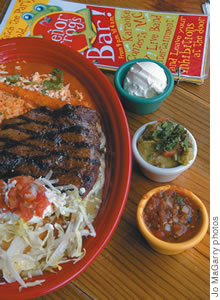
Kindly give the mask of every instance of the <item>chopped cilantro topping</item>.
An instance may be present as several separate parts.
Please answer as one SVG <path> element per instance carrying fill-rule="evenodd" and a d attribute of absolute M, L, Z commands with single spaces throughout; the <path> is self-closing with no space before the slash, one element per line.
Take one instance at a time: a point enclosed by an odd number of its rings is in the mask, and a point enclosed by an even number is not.
<path fill-rule="evenodd" d="M 42 94 L 46 94 L 46 91 L 49 90 L 60 90 L 63 86 L 64 76 L 63 71 L 57 68 L 53 68 L 55 69 L 51 72 L 52 78 L 49 80 L 45 80 L 43 83 L 44 88 L 41 90 Z"/>
<path fill-rule="evenodd" d="M 152 131 L 152 129 L 147 132 L 152 136 L 147 138 L 154 138 L 152 139 L 156 141 L 156 146 L 155 150 L 160 153 L 173 151 L 174 150 L 180 145 L 184 151 L 188 151 L 189 141 L 189 136 L 186 130 L 180 125 L 168 120 L 169 121 L 165 121 L 159 122 L 155 125 L 154 126 Z"/>
<path fill-rule="evenodd" d="M 9 84 L 13 84 L 18 82 L 20 79 L 21 74 L 19 73 L 17 73 L 13 75 L 9 75 L 5 77 L 5 82 L 8 82 Z"/>

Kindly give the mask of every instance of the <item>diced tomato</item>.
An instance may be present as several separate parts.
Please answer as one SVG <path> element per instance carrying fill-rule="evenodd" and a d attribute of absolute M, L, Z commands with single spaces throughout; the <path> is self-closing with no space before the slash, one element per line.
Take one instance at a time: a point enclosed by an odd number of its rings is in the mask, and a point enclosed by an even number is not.
<path fill-rule="evenodd" d="M 165 157 L 172 157 L 177 151 L 177 149 L 175 149 L 171 151 L 165 151 L 161 154 Z"/>
<path fill-rule="evenodd" d="M 38 204 L 36 208 L 36 216 L 42 217 L 40 216 L 42 216 L 45 209 L 50 203 L 48 200 L 48 199 L 45 194 L 45 192 L 39 192 L 38 195 Z"/>
<path fill-rule="evenodd" d="M 18 213 L 19 211 L 21 216 L 25 221 L 31 220 L 30 219 L 33 217 L 34 213 L 34 208 L 26 202 L 20 202 L 19 207 Z"/>
<path fill-rule="evenodd" d="M 154 234 L 157 238 L 162 239 L 166 236 L 165 235 L 164 232 L 163 232 L 159 230 L 154 230 Z"/>
<path fill-rule="evenodd" d="M 168 122 L 168 118 L 162 118 L 158 120 L 156 124 L 155 123 L 153 127 L 152 125 L 151 131 L 154 132 L 157 128 L 158 127 L 162 125 L 160 124 L 163 120 L 164 121 Z"/>
<path fill-rule="evenodd" d="M 166 121 L 167 123 L 168 119 L 169 118 L 162 118 L 160 119 L 156 122 L 161 123 L 162 121 Z"/>
<path fill-rule="evenodd" d="M 25 221 L 29 220 L 35 215 L 42 217 L 43 213 L 46 208 L 50 203 L 46 195 L 45 196 L 46 188 L 38 183 L 37 183 L 33 177 L 29 176 L 19 176 L 12 178 L 8 181 L 7 187 L 8 189 L 7 198 L 8 208 L 6 205 L 5 200 L 4 202 L 5 195 L 1 190 L 3 191 L 3 187 L 2 189 L 1 186 L 5 187 L 5 183 L 0 181 L 0 205 L 2 209 L 4 204 L 7 208 L 7 209 L 14 213 L 19 214 Z"/>
<path fill-rule="evenodd" d="M 8 203 L 10 210 L 13 210 L 18 208 L 19 204 L 19 199 L 15 196 L 10 195 L 10 197 L 8 199 Z"/>
<path fill-rule="evenodd" d="M 178 224 L 173 224 L 172 229 L 173 234 L 177 236 L 178 237 L 182 236 L 186 231 L 187 229 L 185 225 L 180 223 Z"/>
<path fill-rule="evenodd" d="M 27 200 L 30 201 L 34 200 L 34 196 L 31 189 L 31 186 L 35 180 L 33 177 L 27 176 L 20 176 L 12 178 L 9 180 L 9 184 L 16 180 L 16 188 L 11 188 L 9 194 L 9 196 L 11 196 L 13 192 L 16 196 L 16 197 L 26 199 L 26 197 L 30 199 Z"/>

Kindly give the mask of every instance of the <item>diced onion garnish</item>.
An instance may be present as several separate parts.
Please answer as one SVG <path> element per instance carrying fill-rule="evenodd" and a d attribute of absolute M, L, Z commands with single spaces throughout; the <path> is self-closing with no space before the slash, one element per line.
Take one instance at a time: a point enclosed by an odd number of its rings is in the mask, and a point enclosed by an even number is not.
<path fill-rule="evenodd" d="M 171 225 L 170 224 L 166 224 L 164 227 L 165 230 L 167 231 L 171 231 Z"/>

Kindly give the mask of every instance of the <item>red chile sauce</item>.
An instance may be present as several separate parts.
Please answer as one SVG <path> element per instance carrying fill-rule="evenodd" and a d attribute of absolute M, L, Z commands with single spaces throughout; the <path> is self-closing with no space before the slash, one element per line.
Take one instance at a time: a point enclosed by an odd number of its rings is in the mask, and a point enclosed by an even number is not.
<path fill-rule="evenodd" d="M 152 196 L 145 207 L 143 214 L 144 220 L 146 225 L 153 235 L 162 240 L 168 242 L 174 243 L 179 242 L 183 242 L 189 239 L 195 235 L 198 231 L 201 225 L 202 216 L 199 208 L 193 200 L 179 192 L 169 189 L 171 190 L 162 191 Z"/>
<path fill-rule="evenodd" d="M 37 72 L 40 74 L 48 74 L 52 72 L 54 68 L 58 68 L 55 64 L 54 66 L 47 64 L 39 62 L 25 61 L 20 61 L 16 62 L 9 62 L 5 64 L 4 63 L 5 69 L 8 73 L 7 75 L 11 75 L 14 74 L 19 73 L 23 76 L 29 76 L 34 73 Z M 84 102 L 80 101 L 73 104 L 74 105 L 84 105 L 90 107 L 94 109 L 96 108 L 95 104 L 86 87 L 72 74 L 64 70 L 62 70 L 64 75 L 64 85 L 69 84 L 70 84 L 70 90 L 73 95 L 74 95 L 76 90 L 80 92 L 83 96 Z M 32 90 L 32 94 L 36 93 L 36 98 L 38 97 L 39 99 L 39 95 L 37 92 L 33 91 Z M 53 109 L 59 108 L 61 106 L 56 106 L 56 104 L 53 104 Z M 29 93 L 29 90 L 25 90 L 26 93 Z M 63 100 L 63 105 L 66 104 Z"/>

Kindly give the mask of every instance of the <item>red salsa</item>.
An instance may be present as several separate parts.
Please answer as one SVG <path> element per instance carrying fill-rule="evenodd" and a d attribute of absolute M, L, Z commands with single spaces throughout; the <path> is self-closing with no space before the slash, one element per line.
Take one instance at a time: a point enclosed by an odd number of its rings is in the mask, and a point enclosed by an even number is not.
<path fill-rule="evenodd" d="M 0 179 L 0 211 L 4 213 L 11 212 L 19 215 L 26 221 L 30 220 L 34 215 L 37 216 L 42 217 L 43 213 L 46 208 L 50 203 L 45 193 L 46 192 L 46 188 L 35 180 L 35 178 L 28 176 L 18 176 L 8 180 L 8 183 Z"/>
<path fill-rule="evenodd" d="M 183 242 L 189 239 L 195 235 L 198 231 L 201 225 L 201 218 L 202 220 L 200 209 L 195 202 L 186 195 L 180 192 L 175 190 L 170 189 L 168 190 L 162 190 L 151 197 L 147 203 L 144 209 L 143 215 L 144 219 L 146 225 L 153 235 L 162 240 L 169 242 Z"/>

